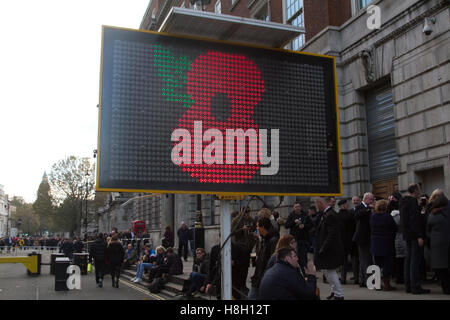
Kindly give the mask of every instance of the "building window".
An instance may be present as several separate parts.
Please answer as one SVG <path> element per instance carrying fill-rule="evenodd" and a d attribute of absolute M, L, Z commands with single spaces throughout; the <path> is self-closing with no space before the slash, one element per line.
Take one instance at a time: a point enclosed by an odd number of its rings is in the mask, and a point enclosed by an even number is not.
<path fill-rule="evenodd" d="M 369 5 L 374 1 L 372 0 L 353 0 L 351 1 L 352 11 L 352 15 L 354 15 L 358 13 L 361 10 Z"/>
<path fill-rule="evenodd" d="M 270 21 L 268 6 L 267 2 L 254 16 L 255 19 L 265 21 Z"/>
<path fill-rule="evenodd" d="M 219 0 L 215 3 L 215 13 L 217 14 L 221 14 L 221 1 Z"/>
<path fill-rule="evenodd" d="M 288 24 L 299 27 L 304 27 L 303 3 L 303 0 L 286 0 L 286 20 Z M 292 41 L 288 48 L 292 50 L 297 50 L 304 45 L 305 41 L 304 34 L 302 34 Z"/>
<path fill-rule="evenodd" d="M 369 5 L 373 0 L 358 0 L 359 9 L 362 9 Z"/>

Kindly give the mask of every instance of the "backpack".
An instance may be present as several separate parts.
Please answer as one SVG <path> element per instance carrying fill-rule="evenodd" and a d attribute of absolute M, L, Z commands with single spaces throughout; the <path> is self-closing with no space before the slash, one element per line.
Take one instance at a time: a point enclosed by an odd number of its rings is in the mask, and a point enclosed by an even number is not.
<path fill-rule="evenodd" d="M 163 283 L 162 278 L 158 278 L 160 277 L 156 278 L 155 278 L 151 283 L 149 287 L 149 291 L 152 293 L 159 293 L 163 287 Z"/>

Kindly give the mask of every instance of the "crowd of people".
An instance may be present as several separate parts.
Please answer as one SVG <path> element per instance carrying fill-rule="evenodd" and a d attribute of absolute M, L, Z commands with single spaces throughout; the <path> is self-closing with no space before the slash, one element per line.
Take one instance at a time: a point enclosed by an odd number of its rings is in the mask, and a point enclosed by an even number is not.
<path fill-rule="evenodd" d="M 7 236 L 0 239 L 0 252 L 13 250 L 18 249 L 27 249 L 29 248 L 37 250 L 60 250 L 62 246 L 66 252 L 81 252 L 83 244 L 80 238 L 75 237 L 73 238 L 55 237 L 19 236 L 11 237 L 13 236 Z"/>
<path fill-rule="evenodd" d="M 302 203 L 295 203 L 287 219 L 280 218 L 278 213 L 263 208 L 252 218 L 250 208 L 245 207 L 239 212 L 233 212 L 231 226 L 232 292 L 234 299 L 281 299 L 285 300 L 320 299 L 316 275 L 318 269 L 322 272 L 322 282 L 330 284 L 330 292 L 325 297 L 329 300 L 344 300 L 344 285 L 351 284 L 367 287 L 367 267 L 377 264 L 383 277 L 381 290 L 390 291 L 398 289 L 391 283 L 404 284 L 406 293 L 425 294 L 431 291 L 422 287 L 421 282 L 427 280 L 427 273 L 432 276 L 431 280 L 439 283 L 444 294 L 450 294 L 450 203 L 443 191 L 438 189 L 429 196 L 421 193 L 421 185 L 411 184 L 405 197 L 396 191 L 386 199 L 378 199 L 370 192 L 352 198 L 352 209 L 345 198 L 336 202 L 335 197 L 317 197 L 307 211 L 302 210 Z M 221 265 L 221 245 L 216 243 L 208 254 L 204 248 L 194 248 L 190 242 L 193 238 L 193 230 L 182 221 L 178 230 L 178 247 L 174 249 L 174 233 L 167 227 L 160 245 L 154 248 L 150 242 L 139 248 L 134 245 L 135 236 L 131 231 L 119 232 L 115 229 L 108 235 L 99 233 L 95 240 L 88 239 L 89 262 L 94 262 L 97 287 L 102 287 L 105 273 L 111 274 L 112 286 L 117 288 L 121 270 L 136 264 L 137 270 L 132 282 L 140 283 L 147 272 L 151 291 L 165 282 L 169 275 L 183 274 L 183 261 L 187 261 L 189 247 L 194 250 L 192 271 L 183 286 L 184 295 L 189 298 L 197 292 L 216 294 L 220 299 Z M 83 243 L 78 239 L 54 239 L 62 252 L 68 256 L 83 249 Z M 249 289 L 247 283 L 250 264 L 254 267 Z M 282 226 L 290 232 L 280 236 Z M 350 268 L 354 277 L 347 279 Z"/>
<path fill-rule="evenodd" d="M 362 202 L 359 196 L 352 197 L 353 208 L 349 209 L 349 202 L 345 198 L 336 203 L 335 197 L 318 197 L 305 213 L 300 203 L 295 203 L 292 211 L 285 221 L 264 208 L 260 210 L 255 218 L 250 217 L 250 209 L 244 209 L 241 213 L 235 212 L 232 224 L 233 296 L 238 299 L 316 299 L 319 295 L 316 283 L 316 268 L 321 271 L 324 282 L 330 284 L 330 292 L 325 298 L 331 300 L 344 300 L 343 285 L 352 283 L 361 287 L 367 287 L 368 274 L 367 270 L 369 266 L 376 265 L 380 268 L 382 285 L 378 290 L 390 291 L 398 289 L 391 283 L 395 279 L 396 284 L 404 284 L 406 293 L 425 294 L 431 291 L 422 287 L 421 282 L 426 281 L 438 282 L 444 294 L 450 294 L 450 274 L 449 270 L 450 242 L 450 204 L 442 190 L 437 189 L 429 196 L 421 193 L 420 184 L 413 184 L 409 186 L 407 195 L 403 196 L 398 192 L 394 192 L 388 199 L 378 199 L 370 192 L 363 195 Z M 245 286 L 249 268 L 249 261 L 253 261 L 254 273 L 251 277 L 250 289 Z M 280 236 L 280 224 L 289 230 L 289 235 Z M 350 268 L 353 272 L 353 278 L 347 279 Z M 251 258 L 256 252 L 256 259 Z M 432 276 L 427 280 L 427 274 Z"/>

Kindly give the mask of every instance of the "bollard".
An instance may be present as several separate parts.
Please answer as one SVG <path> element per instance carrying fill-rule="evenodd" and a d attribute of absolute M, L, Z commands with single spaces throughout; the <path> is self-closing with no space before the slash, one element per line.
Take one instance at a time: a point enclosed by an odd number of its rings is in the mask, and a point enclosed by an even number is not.
<path fill-rule="evenodd" d="M 67 273 L 67 269 L 70 265 L 70 261 L 68 257 L 59 257 L 55 259 L 55 291 L 65 291 L 69 290 L 67 286 L 67 280 L 69 275 Z"/>
<path fill-rule="evenodd" d="M 41 254 L 35 253 L 37 252 L 31 252 L 33 253 L 29 253 L 28 256 L 37 256 L 37 272 L 35 273 L 32 272 L 27 269 L 27 274 L 30 276 L 39 276 L 41 272 Z"/>
<path fill-rule="evenodd" d="M 50 274 L 54 275 L 55 273 L 55 259 L 59 257 L 65 257 L 65 254 L 63 253 L 51 253 L 50 260 Z"/>

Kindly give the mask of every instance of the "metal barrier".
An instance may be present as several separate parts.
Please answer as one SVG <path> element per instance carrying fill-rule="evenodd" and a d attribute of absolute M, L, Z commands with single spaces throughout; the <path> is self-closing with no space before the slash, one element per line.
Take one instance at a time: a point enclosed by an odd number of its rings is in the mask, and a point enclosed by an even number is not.
<path fill-rule="evenodd" d="M 24 265 L 28 270 L 30 275 L 31 274 L 37 274 L 37 276 L 40 272 L 39 263 L 40 265 L 40 258 L 36 253 L 35 255 L 23 256 L 16 256 L 12 257 L 10 256 L 4 257 L 0 257 L 0 264 L 3 263 L 8 263 L 6 264 L 15 263 L 20 263 Z"/>

